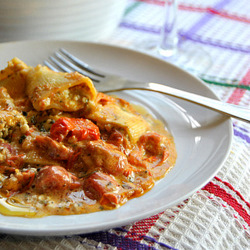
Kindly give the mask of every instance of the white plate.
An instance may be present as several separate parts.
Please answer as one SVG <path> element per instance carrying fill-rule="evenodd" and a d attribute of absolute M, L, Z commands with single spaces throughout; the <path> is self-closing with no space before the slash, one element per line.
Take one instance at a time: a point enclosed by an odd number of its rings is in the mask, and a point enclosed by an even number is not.
<path fill-rule="evenodd" d="M 123 225 L 145 218 L 162 211 L 184 200 L 208 183 L 210 179 L 214 177 L 228 155 L 232 138 L 232 129 L 231 120 L 220 114 L 184 101 L 154 93 L 139 91 L 122 92 L 121 96 L 131 101 L 144 104 L 149 111 L 164 122 L 174 136 L 178 154 L 176 165 L 165 178 L 158 182 L 153 189 L 141 197 L 133 199 L 119 209 L 88 214 L 67 216 L 52 216 L 41 218 L 24 218 L 4 216 L 0 215 L 0 232 L 15 234 L 36 235 L 64 235 L 93 232 Z M 64 47 L 90 64 L 105 71 L 122 75 L 130 79 L 163 83 L 185 90 L 213 98 L 218 99 L 201 81 L 183 70 L 156 58 L 130 50 L 112 46 L 79 42 L 56 42 L 46 41 L 34 42 L 21 42 L 0 44 L 1 68 L 5 67 L 7 62 L 16 56 L 28 64 L 34 66 L 40 63 L 60 47 Z"/>

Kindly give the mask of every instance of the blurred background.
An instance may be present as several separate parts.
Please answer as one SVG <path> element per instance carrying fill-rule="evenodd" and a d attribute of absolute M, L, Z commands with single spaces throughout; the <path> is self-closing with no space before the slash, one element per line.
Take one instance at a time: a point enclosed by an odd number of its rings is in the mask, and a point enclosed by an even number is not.
<path fill-rule="evenodd" d="M 127 0 L 76 0 L 72 1 L 64 0 L 58 0 L 54 1 L 48 0 L 12 0 L 8 1 L 4 0 L 0 0 L 0 42 L 5 42 L 19 40 L 49 40 L 57 40 L 61 39 L 72 40 L 85 40 L 94 41 L 106 37 L 111 34 L 120 22 L 126 6 Z"/>

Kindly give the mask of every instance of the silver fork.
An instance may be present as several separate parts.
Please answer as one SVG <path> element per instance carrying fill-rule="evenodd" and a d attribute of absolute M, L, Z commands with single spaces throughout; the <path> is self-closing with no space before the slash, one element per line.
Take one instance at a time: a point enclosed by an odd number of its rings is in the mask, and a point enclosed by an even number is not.
<path fill-rule="evenodd" d="M 89 65 L 62 48 L 61 47 L 60 52 L 55 52 L 55 54 L 49 58 L 51 60 L 45 60 L 44 64 L 54 71 L 59 71 L 70 72 L 77 71 L 82 74 L 91 78 L 95 85 L 96 89 L 100 92 L 107 93 L 125 90 L 144 90 L 157 92 L 182 99 L 202 106 L 213 110 L 228 116 L 242 120 L 250 123 L 250 109 L 226 103 L 206 97 L 170 87 L 165 85 L 151 82 L 143 82 L 131 81 L 119 76 L 115 75 L 108 74 L 95 69 Z"/>

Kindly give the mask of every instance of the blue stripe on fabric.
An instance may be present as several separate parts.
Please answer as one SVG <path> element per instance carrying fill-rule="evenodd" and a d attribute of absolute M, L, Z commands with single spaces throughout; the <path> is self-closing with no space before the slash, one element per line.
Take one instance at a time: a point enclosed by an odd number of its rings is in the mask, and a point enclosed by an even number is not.
<path fill-rule="evenodd" d="M 156 250 L 156 248 L 141 243 L 125 237 L 110 233 L 106 231 L 102 231 L 104 232 L 99 232 L 87 234 L 79 235 L 80 236 L 88 239 L 93 240 L 97 242 L 101 242 L 104 244 L 108 244 L 114 246 L 118 248 L 124 249 L 128 249 L 147 250 Z"/>
<path fill-rule="evenodd" d="M 234 130 L 234 135 L 238 137 L 239 137 L 244 140 L 248 143 L 250 143 L 250 137 L 247 135 L 235 129 Z"/>
<path fill-rule="evenodd" d="M 206 13 L 203 17 L 190 28 L 187 32 L 188 33 L 194 34 L 195 33 L 203 26 L 210 21 L 210 20 L 214 15 L 210 13 Z M 222 0 L 222 1 L 217 3 L 213 8 L 214 9 L 219 10 L 223 8 L 225 6 L 233 0 Z"/>
<path fill-rule="evenodd" d="M 159 242 L 153 238 L 149 236 L 143 235 L 139 235 L 135 233 L 132 233 L 132 235 L 135 235 L 141 237 L 145 240 L 147 240 L 155 243 L 168 249 L 175 250 L 179 250 L 177 249 L 172 247 L 164 243 L 160 242 Z M 115 228 L 115 230 L 122 231 L 122 232 L 126 232 L 128 233 L 129 231 L 123 228 Z"/>

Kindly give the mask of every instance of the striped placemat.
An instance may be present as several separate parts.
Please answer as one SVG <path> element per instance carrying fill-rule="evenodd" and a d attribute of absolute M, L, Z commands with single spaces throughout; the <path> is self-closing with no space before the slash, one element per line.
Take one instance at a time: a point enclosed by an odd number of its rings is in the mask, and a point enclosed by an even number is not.
<path fill-rule="evenodd" d="M 229 156 L 216 176 L 205 186 L 186 200 L 162 212 L 151 217 L 126 226 L 89 234 L 59 237 L 34 237 L 0 234 L 0 249 L 149 249 L 219 249 L 249 249 L 250 243 L 250 130 L 249 124 L 233 119 L 233 142 Z M 222 101 L 250 108 L 250 7 L 249 0 L 186 0 L 179 2 L 179 37 L 183 45 L 195 44 L 201 47 L 210 54 L 213 62 L 209 69 L 199 74 L 200 78 L 220 97 Z M 118 29 L 110 37 L 100 42 L 106 42 L 135 49 L 138 44 L 148 39 L 155 40 L 159 39 L 164 1 L 158 0 L 128 0 L 127 9 Z"/>

